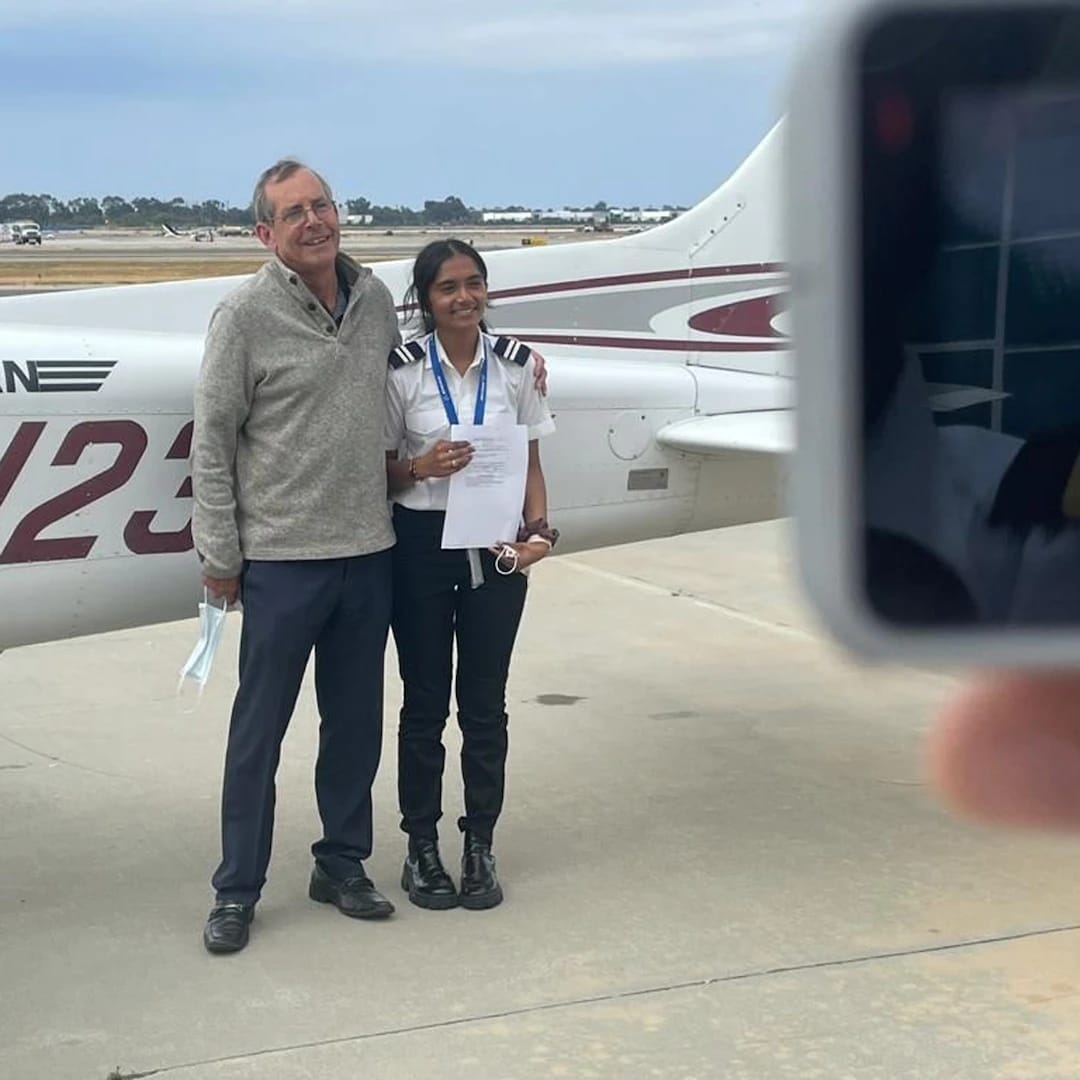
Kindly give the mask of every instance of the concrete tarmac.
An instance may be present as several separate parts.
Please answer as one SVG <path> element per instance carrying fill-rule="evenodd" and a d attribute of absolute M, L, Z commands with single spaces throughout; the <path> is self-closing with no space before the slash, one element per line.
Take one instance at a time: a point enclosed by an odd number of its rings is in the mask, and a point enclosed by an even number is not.
<path fill-rule="evenodd" d="M 0 265 L 32 266 L 34 262 L 60 258 L 72 263 L 122 260 L 210 262 L 240 258 L 265 259 L 267 252 L 256 237 L 218 236 L 211 242 L 196 242 L 192 236 L 168 237 L 158 233 L 134 230 L 88 230 L 57 233 L 38 246 L 0 245 Z M 525 229 L 513 228 L 480 228 L 467 226 L 449 228 L 428 227 L 380 228 L 342 228 L 342 248 L 362 261 L 413 256 L 430 241 L 450 236 L 464 238 L 482 251 L 521 247 L 526 240 L 551 245 L 612 239 L 629 231 L 625 228 L 607 233 L 584 232 L 571 227 Z"/>
<path fill-rule="evenodd" d="M 657 1078 L 824 1078 L 1068 1078 L 1080 1075 L 1080 853 L 1071 841 L 987 833 L 950 819 L 925 792 L 919 763 L 922 733 L 951 680 L 922 670 L 858 670 L 820 637 L 790 583 L 786 524 L 773 523 L 553 559 L 535 572 L 510 687 L 511 759 L 507 804 L 495 844 L 507 901 L 490 912 L 426 912 L 410 906 L 397 884 L 404 844 L 395 817 L 394 723 L 400 698 L 389 650 L 384 763 L 376 789 L 376 849 L 367 869 L 399 909 L 385 924 L 357 923 L 305 898 L 310 843 L 318 835 L 311 776 L 318 722 L 307 684 L 282 753 L 274 863 L 246 952 L 210 958 L 199 940 L 217 851 L 217 793 L 236 657 L 239 618 L 233 616 L 204 699 L 174 696 L 176 674 L 197 636 L 193 621 L 14 651 L 0 658 L 0 1078 L 79 1080 L 152 1076 L 173 1080 Z M 457 863 L 457 735 L 450 729 L 442 838 L 447 863 Z"/>

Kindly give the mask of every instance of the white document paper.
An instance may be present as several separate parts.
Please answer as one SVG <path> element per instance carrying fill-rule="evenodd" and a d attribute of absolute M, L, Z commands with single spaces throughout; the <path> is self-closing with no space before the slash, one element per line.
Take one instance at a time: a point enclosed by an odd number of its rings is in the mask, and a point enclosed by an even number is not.
<path fill-rule="evenodd" d="M 504 419 L 492 418 L 480 426 L 469 424 L 452 425 L 450 440 L 470 442 L 474 452 L 470 465 L 450 477 L 442 549 L 487 548 L 497 543 L 516 541 L 523 510 L 528 460 L 527 426 L 517 424 L 508 416 Z"/>

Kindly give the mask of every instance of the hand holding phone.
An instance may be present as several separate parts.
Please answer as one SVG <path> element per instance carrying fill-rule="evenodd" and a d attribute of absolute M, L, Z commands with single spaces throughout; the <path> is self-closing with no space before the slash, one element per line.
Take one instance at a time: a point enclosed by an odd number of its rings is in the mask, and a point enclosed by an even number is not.
<path fill-rule="evenodd" d="M 944 0 L 918 4 L 901 2 L 852 5 L 831 15 L 804 53 L 792 90 L 788 122 L 787 217 L 797 378 L 796 514 L 802 575 L 827 627 L 848 647 L 865 656 L 926 662 L 1057 665 L 1080 660 L 1080 5 Z"/>

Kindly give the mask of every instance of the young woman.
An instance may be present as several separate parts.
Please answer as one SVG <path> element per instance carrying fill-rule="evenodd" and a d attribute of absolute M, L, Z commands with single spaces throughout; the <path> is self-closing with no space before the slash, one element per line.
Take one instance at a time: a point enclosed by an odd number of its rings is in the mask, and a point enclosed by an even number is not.
<path fill-rule="evenodd" d="M 511 339 L 492 337 L 486 329 L 487 267 L 476 249 L 458 239 L 430 243 L 416 258 L 408 303 L 420 313 L 426 335 L 392 352 L 388 382 L 387 465 L 395 528 L 393 629 L 405 693 L 398 735 L 398 782 L 402 829 L 410 836 L 401 884 L 414 904 L 426 908 L 490 908 L 503 900 L 492 851 L 493 832 L 502 807 L 508 739 L 505 693 L 513 645 L 525 602 L 527 580 L 523 571 L 549 553 L 558 536 L 547 524 L 547 498 L 537 439 L 555 430 L 551 414 L 536 385 L 536 360 L 527 347 Z M 470 466 L 472 447 L 449 439 L 451 423 L 477 423 L 506 414 L 528 429 L 528 462 L 521 531 L 489 551 L 442 550 L 441 541 L 450 476 Z M 442 734 L 449 711 L 453 677 L 463 742 L 461 758 L 466 813 L 457 822 L 465 837 L 460 893 L 440 860 L 438 838 L 444 757 Z"/>

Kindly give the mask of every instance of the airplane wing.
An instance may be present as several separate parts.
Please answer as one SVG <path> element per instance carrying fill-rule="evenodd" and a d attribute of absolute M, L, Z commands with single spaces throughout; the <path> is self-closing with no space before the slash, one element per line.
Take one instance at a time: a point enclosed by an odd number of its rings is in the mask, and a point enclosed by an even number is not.
<path fill-rule="evenodd" d="M 736 412 L 695 417 L 670 423 L 658 432 L 656 438 L 661 445 L 686 453 L 709 456 L 735 451 L 774 454 L 786 454 L 795 450 L 794 411 L 789 409 Z M 983 388 L 953 385 L 935 384 L 929 386 L 931 408 L 936 412 L 947 412 L 1007 398 L 1008 394 Z"/>
<path fill-rule="evenodd" d="M 687 453 L 709 456 L 734 451 L 782 454 L 791 452 L 795 445 L 794 416 L 792 409 L 728 413 L 695 417 L 670 423 L 657 432 L 656 439 L 661 445 Z"/>
<path fill-rule="evenodd" d="M 955 411 L 976 405 L 990 403 L 1008 398 L 1010 394 L 988 388 L 963 385 L 943 384 L 927 384 L 931 409 L 935 412 L 946 412 Z"/>
<path fill-rule="evenodd" d="M 710 456 L 732 451 L 785 454 L 795 449 L 794 411 L 789 409 L 736 412 L 695 417 L 670 423 L 657 433 L 657 441 L 668 448 L 691 454 Z M 983 388 L 953 385 L 936 384 L 929 386 L 931 407 L 936 412 L 951 411 L 1007 398 L 1008 394 Z"/>

